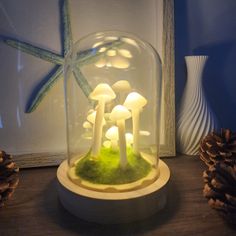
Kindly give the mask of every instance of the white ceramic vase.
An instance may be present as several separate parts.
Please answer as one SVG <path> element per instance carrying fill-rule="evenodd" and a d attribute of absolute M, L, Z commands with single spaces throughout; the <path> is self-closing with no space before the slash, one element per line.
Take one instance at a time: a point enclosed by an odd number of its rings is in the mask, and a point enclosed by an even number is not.
<path fill-rule="evenodd" d="M 201 139 L 213 130 L 217 130 L 218 126 L 218 122 L 205 97 L 203 88 L 202 83 L 202 75 L 205 64 L 209 56 L 186 56 L 185 59 L 187 67 L 187 81 L 186 85 L 181 102 L 179 113 L 177 119 L 177 147 L 179 152 L 184 154 L 193 155 L 197 155 L 199 151 L 199 144 Z"/>

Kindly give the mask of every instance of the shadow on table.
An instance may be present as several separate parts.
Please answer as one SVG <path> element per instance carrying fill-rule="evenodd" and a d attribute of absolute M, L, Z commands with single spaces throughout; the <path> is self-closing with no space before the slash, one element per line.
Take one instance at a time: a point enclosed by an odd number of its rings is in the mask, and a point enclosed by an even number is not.
<path fill-rule="evenodd" d="M 58 198 L 56 190 L 57 185 L 56 180 L 52 181 L 45 190 L 44 197 L 44 205 L 49 207 L 45 210 L 50 220 L 50 217 L 52 221 L 60 226 L 60 228 L 64 228 L 68 235 L 69 232 L 73 233 L 77 233 L 81 235 L 135 235 L 157 230 L 163 227 L 166 227 L 167 222 L 174 217 L 180 206 L 180 200 L 179 198 L 180 194 L 177 187 L 171 179 L 169 184 L 168 199 L 166 207 L 161 211 L 150 217 L 144 220 L 132 223 L 122 224 L 104 225 L 93 223 L 88 222 L 77 218 L 72 215 L 66 210 L 62 206 Z"/>

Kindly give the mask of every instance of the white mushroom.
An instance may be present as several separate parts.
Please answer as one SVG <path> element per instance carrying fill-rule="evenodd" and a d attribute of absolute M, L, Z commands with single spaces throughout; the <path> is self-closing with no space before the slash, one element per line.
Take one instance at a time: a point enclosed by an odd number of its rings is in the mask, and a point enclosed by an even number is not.
<path fill-rule="evenodd" d="M 88 114 L 90 115 L 87 116 L 87 120 L 94 125 L 95 124 L 96 116 L 97 112 L 95 111 L 92 112 Z M 103 118 L 102 122 L 102 126 L 104 126 L 106 124 L 106 120 Z"/>
<path fill-rule="evenodd" d="M 127 146 L 131 146 L 132 143 L 133 145 L 133 134 L 129 133 L 126 133 L 125 136 L 126 140 L 126 144 Z"/>
<path fill-rule="evenodd" d="M 127 108 L 121 105 L 118 105 L 114 107 L 112 111 L 111 110 L 110 118 L 112 121 L 116 121 L 118 127 L 119 139 L 120 158 L 120 164 L 122 168 L 125 168 L 127 164 L 126 146 L 125 131 L 125 120 L 131 117 L 131 114 Z"/>
<path fill-rule="evenodd" d="M 115 98 L 116 96 L 114 92 L 111 87 L 108 84 L 104 83 L 100 83 L 102 84 L 98 84 L 91 94 L 90 92 L 89 98 L 93 100 L 97 100 L 98 101 L 98 105 L 96 111 L 97 111 L 95 120 L 94 129 L 93 143 L 92 148 L 91 155 L 95 157 L 98 156 L 100 149 L 101 145 L 102 133 L 102 127 L 105 105 L 105 103 Z"/>
<path fill-rule="evenodd" d="M 94 134 L 95 130 L 94 132 L 95 128 L 95 127 L 94 123 L 95 125 L 96 114 L 97 112 L 91 109 L 88 113 L 87 119 L 89 122 L 93 124 L 93 135 L 92 135 L 94 138 Z M 104 118 L 103 117 L 102 126 L 103 127 L 106 123 L 106 122 Z"/>
<path fill-rule="evenodd" d="M 139 126 L 140 112 L 143 107 L 147 104 L 147 101 L 143 96 L 136 92 L 131 92 L 127 97 L 124 103 L 124 106 L 131 110 L 132 114 L 133 133 L 134 141 L 133 147 L 134 153 L 134 154 L 139 155 Z"/>
<path fill-rule="evenodd" d="M 88 129 L 92 128 L 92 126 L 90 122 L 86 121 L 83 123 L 83 128 Z"/>
<path fill-rule="evenodd" d="M 119 98 L 119 103 L 122 104 L 123 104 L 124 101 L 127 94 L 128 93 L 131 91 L 131 87 L 129 82 L 126 80 L 120 80 L 118 81 L 112 85 L 112 89 L 118 94 Z"/>
<path fill-rule="evenodd" d="M 106 138 L 110 140 L 111 144 L 111 148 L 114 150 L 117 150 L 117 143 L 119 139 L 118 131 L 118 127 L 117 126 L 113 126 L 111 127 L 107 130 L 107 131 L 105 135 Z"/>

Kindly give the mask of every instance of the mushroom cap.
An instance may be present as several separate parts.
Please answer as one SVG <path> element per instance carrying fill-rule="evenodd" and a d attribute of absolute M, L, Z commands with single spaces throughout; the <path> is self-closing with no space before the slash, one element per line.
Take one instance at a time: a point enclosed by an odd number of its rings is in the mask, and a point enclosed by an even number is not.
<path fill-rule="evenodd" d="M 112 89 L 108 84 L 104 83 L 101 83 L 97 85 L 94 90 L 90 93 L 89 98 L 93 100 L 105 100 L 105 102 L 109 101 L 115 98 L 116 96 L 116 95 Z"/>
<path fill-rule="evenodd" d="M 90 115 L 87 116 L 87 120 L 93 124 L 95 123 L 96 115 L 96 111 L 94 111 L 88 114 Z"/>
<path fill-rule="evenodd" d="M 131 110 L 134 109 L 139 109 L 143 107 L 147 104 L 147 101 L 143 96 L 136 92 L 133 92 L 129 93 L 124 103 L 124 106 Z"/>
<path fill-rule="evenodd" d="M 110 118 L 112 121 L 123 120 L 123 119 L 125 120 L 131 117 L 131 113 L 129 111 L 126 107 L 121 105 L 116 105 L 118 106 L 115 106 L 112 110 L 110 114 Z"/>
<path fill-rule="evenodd" d="M 118 81 L 112 85 L 112 89 L 116 92 L 127 92 L 131 90 L 131 88 L 130 83 L 126 80 L 120 80 Z"/>
<path fill-rule="evenodd" d="M 105 137 L 111 140 L 118 140 L 119 138 L 118 128 L 117 126 L 114 126 L 110 127 L 107 131 L 105 135 Z"/>
<path fill-rule="evenodd" d="M 93 124 L 95 123 L 96 117 L 96 111 L 91 112 L 87 117 L 87 120 Z M 106 123 L 105 119 L 103 118 L 102 126 L 103 125 L 107 124 Z"/>
<path fill-rule="evenodd" d="M 126 143 L 131 144 L 133 143 L 133 134 L 129 133 L 127 133 L 125 134 L 126 142 Z"/>
<path fill-rule="evenodd" d="M 87 129 L 92 128 L 92 126 L 90 122 L 86 121 L 83 123 L 83 128 Z"/>

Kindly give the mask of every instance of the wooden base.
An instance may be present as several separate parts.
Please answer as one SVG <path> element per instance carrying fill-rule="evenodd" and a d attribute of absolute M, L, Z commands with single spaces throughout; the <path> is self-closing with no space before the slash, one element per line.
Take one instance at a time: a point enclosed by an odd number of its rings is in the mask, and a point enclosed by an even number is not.
<path fill-rule="evenodd" d="M 74 215 L 82 219 L 93 222 L 106 224 L 109 223 L 125 223 L 140 220 L 148 217 L 154 214 L 158 211 L 164 208 L 167 198 L 166 194 L 167 186 L 170 175 L 170 171 L 168 167 L 164 162 L 160 160 L 159 163 L 160 175 L 158 179 L 153 183 L 144 188 L 138 190 L 125 192 L 115 193 L 100 192 L 83 188 L 83 187 L 77 185 L 70 180 L 67 175 L 68 167 L 67 161 L 64 161 L 59 167 L 57 171 L 58 185 L 58 192 L 61 203 L 66 209 Z"/>

